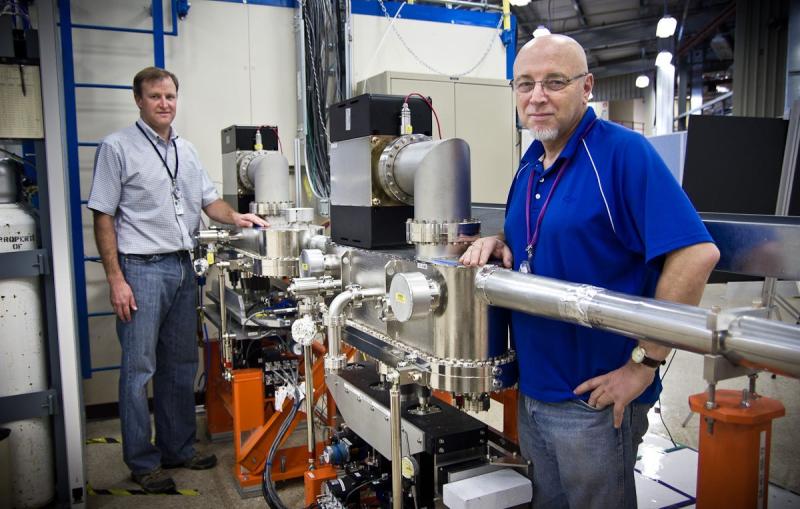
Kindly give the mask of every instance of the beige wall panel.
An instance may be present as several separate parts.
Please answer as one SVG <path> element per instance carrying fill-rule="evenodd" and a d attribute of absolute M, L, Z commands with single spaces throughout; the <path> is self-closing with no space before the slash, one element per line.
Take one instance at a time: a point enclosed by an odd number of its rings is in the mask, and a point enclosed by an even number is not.
<path fill-rule="evenodd" d="M 495 41 L 485 59 L 468 77 L 506 78 L 505 48 L 500 40 L 498 31 L 493 28 L 480 27 L 415 20 L 396 19 L 395 26 L 412 51 L 424 62 L 445 75 L 455 75 L 468 70 L 478 62 L 490 44 Z M 405 48 L 394 32 L 389 27 L 389 21 L 382 17 L 363 15 L 353 15 L 353 65 L 354 83 L 388 70 L 403 72 L 431 73 L 435 72 L 421 63 Z"/>
<path fill-rule="evenodd" d="M 294 37 L 294 9 L 262 6 L 248 6 L 249 28 L 249 50 L 251 93 L 251 117 L 253 124 L 262 124 L 277 125 L 283 148 L 283 154 L 288 160 L 290 165 L 294 165 L 293 141 L 297 133 L 296 103 L 297 93 L 296 77 L 297 71 Z"/>
<path fill-rule="evenodd" d="M 219 191 L 222 181 L 220 132 L 222 128 L 238 123 L 250 123 L 250 108 L 251 88 L 250 83 L 248 5 L 213 1 L 194 1 L 187 21 L 180 24 L 178 38 L 167 38 L 165 45 L 166 66 L 178 76 L 180 83 L 178 113 L 174 124 L 178 133 L 196 146 L 203 164 Z"/>
<path fill-rule="evenodd" d="M 455 83 L 456 137 L 466 140 L 471 148 L 471 175 L 472 201 L 479 203 L 505 204 L 509 187 L 515 170 L 514 143 L 514 114 L 510 96 L 511 92 L 510 87 Z"/>
<path fill-rule="evenodd" d="M 432 99 L 432 104 L 438 115 L 442 132 L 441 134 L 443 138 L 454 137 L 456 133 L 454 103 L 454 88 L 453 83 L 395 78 L 391 80 L 391 94 L 404 95 L 414 92 L 418 92 Z M 435 140 L 439 138 L 435 118 L 432 118 L 432 135 Z M 398 133 L 399 131 L 399 119 L 398 121 Z"/>

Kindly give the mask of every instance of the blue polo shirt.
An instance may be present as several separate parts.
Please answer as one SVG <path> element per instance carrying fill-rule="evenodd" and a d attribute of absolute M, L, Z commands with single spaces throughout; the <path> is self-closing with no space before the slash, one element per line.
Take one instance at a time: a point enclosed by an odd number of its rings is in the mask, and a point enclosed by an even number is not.
<path fill-rule="evenodd" d="M 504 233 L 513 255 L 515 271 L 527 257 L 526 212 L 533 228 L 561 165 L 569 160 L 544 214 L 532 263 L 535 274 L 573 282 L 589 284 L 628 294 L 653 297 L 665 255 L 677 249 L 712 240 L 690 201 L 649 142 L 640 134 L 598 118 L 589 107 L 577 128 L 555 163 L 546 170 L 540 160 L 545 151 L 541 142 L 535 141 L 524 155 L 508 196 Z M 548 402 L 562 401 L 574 398 L 573 390 L 584 381 L 619 368 L 629 360 L 636 341 L 615 334 L 521 313 L 513 312 L 511 320 L 511 335 L 519 359 L 520 390 L 529 397 Z M 636 400 L 652 404 L 657 398 L 661 388 L 658 375 L 652 385 Z M 532 171 L 530 210 L 525 212 L 526 194 Z M 583 140 L 578 139 L 594 121 Z"/>

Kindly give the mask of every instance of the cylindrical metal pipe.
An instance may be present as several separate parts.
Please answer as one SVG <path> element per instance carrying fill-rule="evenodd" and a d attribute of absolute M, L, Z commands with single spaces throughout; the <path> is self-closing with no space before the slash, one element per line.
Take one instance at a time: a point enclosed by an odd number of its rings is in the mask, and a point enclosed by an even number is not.
<path fill-rule="evenodd" d="M 485 11 L 502 11 L 502 5 L 489 4 L 483 1 L 463 0 L 426 0 L 430 3 L 437 3 L 449 7 L 454 5 L 473 9 L 482 9 Z"/>
<path fill-rule="evenodd" d="M 226 380 L 230 380 L 231 371 L 233 367 L 232 362 L 232 347 L 228 333 L 226 301 L 226 285 L 225 281 L 226 273 L 225 267 L 218 263 L 218 279 L 220 318 L 220 340 L 222 348 L 223 376 Z"/>
<path fill-rule="evenodd" d="M 352 289 L 347 289 L 336 296 L 331 303 L 329 308 L 328 327 L 328 353 L 326 357 L 331 361 L 326 364 L 330 371 L 336 372 L 341 358 L 340 348 L 342 331 L 344 323 L 344 314 L 346 306 L 353 300 L 356 294 L 356 290 Z"/>
<path fill-rule="evenodd" d="M 329 306 L 327 328 L 328 326 L 328 353 L 325 364 L 327 371 L 335 373 L 344 366 L 346 361 L 341 353 L 341 341 L 342 331 L 346 321 L 345 309 L 353 301 L 357 299 L 369 300 L 385 296 L 385 291 L 379 288 L 363 289 L 352 287 L 346 289 L 335 297 Z"/>
<path fill-rule="evenodd" d="M 728 328 L 728 332 L 723 338 L 722 343 L 723 355 L 734 363 L 753 368 L 765 368 L 772 372 L 789 376 L 800 378 L 800 328 L 783 322 L 748 316 L 743 316 L 735 320 Z"/>
<path fill-rule="evenodd" d="M 476 276 L 476 287 L 481 298 L 491 305 L 617 333 L 624 336 L 656 342 L 668 346 L 699 353 L 713 353 L 713 334 L 707 323 L 712 311 L 693 306 L 622 294 L 587 285 L 578 284 L 486 266 Z M 800 327 L 764 319 L 746 316 L 734 319 L 723 335 L 719 352 L 734 363 L 772 371 L 800 378 Z"/>
<path fill-rule="evenodd" d="M 0 158 L 0 204 L 15 203 L 17 200 L 17 173 L 16 169 L 17 163 L 13 160 L 9 158 Z"/>
<path fill-rule="evenodd" d="M 401 457 L 401 412 L 400 389 L 399 383 L 394 382 L 389 390 L 390 400 L 391 467 L 392 483 L 392 505 L 393 509 L 402 509 L 402 480 Z"/>
<path fill-rule="evenodd" d="M 302 195 L 303 197 L 302 176 L 302 159 L 301 145 L 302 141 L 297 136 L 294 140 L 293 153 L 294 151 L 294 165 L 295 187 L 295 207 L 303 207 L 303 202 Z M 302 7 L 298 8 L 302 10 Z"/>
<path fill-rule="evenodd" d="M 290 201 L 288 162 L 283 155 L 271 152 L 263 152 L 252 159 L 246 168 L 247 176 L 255 186 L 254 197 L 256 202 L 279 202 Z"/>
<path fill-rule="evenodd" d="M 312 367 L 313 350 L 311 345 L 306 345 L 304 349 L 305 389 L 305 409 L 307 417 L 307 432 L 309 469 L 313 469 L 315 460 L 315 443 L 314 420 L 314 389 Z"/>
<path fill-rule="evenodd" d="M 414 196 L 414 217 L 416 221 L 456 222 L 471 218 L 470 158 L 469 147 L 464 140 L 452 138 L 443 140 L 421 142 L 409 144 L 400 150 L 394 163 L 394 177 L 399 187 L 405 192 Z"/>

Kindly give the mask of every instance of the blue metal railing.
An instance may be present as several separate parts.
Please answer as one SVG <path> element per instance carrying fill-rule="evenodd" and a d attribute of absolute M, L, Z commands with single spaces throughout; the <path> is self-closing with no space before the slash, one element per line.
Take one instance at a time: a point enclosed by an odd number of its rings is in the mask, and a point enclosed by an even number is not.
<path fill-rule="evenodd" d="M 130 85 L 121 85 L 103 84 L 81 83 L 76 83 L 73 85 L 77 88 L 85 88 L 108 89 L 113 89 L 132 90 L 133 87 Z"/>
<path fill-rule="evenodd" d="M 82 209 L 88 202 L 80 197 L 79 147 L 98 147 L 98 142 L 82 141 L 78 139 L 78 123 L 76 103 L 76 88 L 132 90 L 132 86 L 111 84 L 75 82 L 72 30 L 76 29 L 149 34 L 153 35 L 154 57 L 154 65 L 163 68 L 165 64 L 164 36 L 178 36 L 178 19 L 188 13 L 188 3 L 184 0 L 171 0 L 172 30 L 168 32 L 164 30 L 163 7 L 163 0 L 151 0 L 151 12 L 153 19 L 153 26 L 151 30 L 122 27 L 72 23 L 70 0 L 59 0 L 59 27 L 61 42 L 64 86 L 67 159 L 69 171 L 71 242 L 75 280 L 75 296 L 81 354 L 81 369 L 83 378 L 90 378 L 94 372 L 116 370 L 119 366 L 92 367 L 91 358 L 91 347 L 89 339 L 89 318 L 113 316 L 112 311 L 89 312 L 86 289 L 86 272 L 85 263 L 101 261 L 99 256 L 86 256 L 83 235 Z"/>

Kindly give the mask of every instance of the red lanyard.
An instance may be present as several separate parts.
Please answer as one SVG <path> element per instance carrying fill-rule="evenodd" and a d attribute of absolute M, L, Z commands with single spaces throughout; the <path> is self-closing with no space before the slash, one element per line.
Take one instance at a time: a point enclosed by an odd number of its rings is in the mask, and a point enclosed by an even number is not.
<path fill-rule="evenodd" d="M 526 250 L 528 257 L 528 265 L 532 264 L 533 257 L 540 233 L 540 227 L 547 209 L 554 193 L 566 169 L 571 162 L 574 152 L 571 156 L 565 160 L 559 169 L 548 195 L 539 213 L 535 223 L 535 229 L 531 231 L 531 216 L 530 212 L 532 187 L 535 171 L 532 167 L 529 175 L 527 188 L 525 212 L 527 232 L 527 243 Z M 578 143 L 582 142 L 594 125 L 597 120 L 596 117 L 583 132 L 578 139 Z"/>

